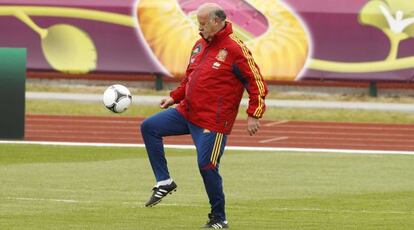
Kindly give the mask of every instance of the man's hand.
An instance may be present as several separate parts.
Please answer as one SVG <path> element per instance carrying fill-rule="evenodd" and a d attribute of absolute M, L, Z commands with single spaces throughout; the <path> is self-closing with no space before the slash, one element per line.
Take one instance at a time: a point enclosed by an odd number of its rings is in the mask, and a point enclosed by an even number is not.
<path fill-rule="evenodd" d="M 174 99 L 170 97 L 169 98 L 165 98 L 161 100 L 160 104 L 160 108 L 165 109 L 169 107 L 174 104 Z"/>
<path fill-rule="evenodd" d="M 248 123 L 247 125 L 247 129 L 250 136 L 254 135 L 259 129 L 260 127 L 259 119 L 257 118 L 252 117 L 248 116 L 247 123 Z"/>

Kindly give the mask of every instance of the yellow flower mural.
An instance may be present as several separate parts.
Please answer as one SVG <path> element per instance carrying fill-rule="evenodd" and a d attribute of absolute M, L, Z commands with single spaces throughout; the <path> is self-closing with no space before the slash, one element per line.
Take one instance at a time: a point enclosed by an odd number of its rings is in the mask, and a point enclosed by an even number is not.
<path fill-rule="evenodd" d="M 270 80 L 295 80 L 303 69 L 310 54 L 310 40 L 303 24 L 295 13 L 281 1 L 270 1 L 250 0 L 246 1 L 257 10 L 257 13 L 263 14 L 267 20 L 268 26 L 266 31 L 257 38 L 242 29 L 237 23 L 233 23 L 235 29 L 235 33 L 239 34 L 253 54 L 255 59 L 258 64 L 265 79 Z M 199 38 L 198 31 L 198 27 L 192 16 L 195 13 L 185 14 L 178 4 L 177 0 L 142 0 L 138 2 L 137 11 L 137 15 L 140 29 L 145 39 L 156 56 L 160 61 L 173 76 L 182 76 L 188 63 L 191 49 L 195 41 Z"/>

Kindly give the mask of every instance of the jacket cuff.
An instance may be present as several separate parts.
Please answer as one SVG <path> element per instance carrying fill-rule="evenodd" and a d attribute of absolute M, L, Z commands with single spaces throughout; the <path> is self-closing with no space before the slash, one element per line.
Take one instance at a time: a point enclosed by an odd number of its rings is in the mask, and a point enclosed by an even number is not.
<path fill-rule="evenodd" d="M 171 93 L 170 91 L 170 97 L 173 98 L 175 104 L 176 102 L 176 104 L 179 103 L 180 100 L 178 99 L 176 94 L 175 94 L 173 90 Z"/>

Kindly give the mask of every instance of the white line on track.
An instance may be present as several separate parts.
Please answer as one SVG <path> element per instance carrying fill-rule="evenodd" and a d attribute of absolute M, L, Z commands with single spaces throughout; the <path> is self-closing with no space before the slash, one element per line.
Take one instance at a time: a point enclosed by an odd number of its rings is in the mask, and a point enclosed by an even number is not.
<path fill-rule="evenodd" d="M 288 139 L 289 138 L 285 136 L 283 137 L 278 137 L 262 140 L 258 142 L 260 143 L 264 143 L 275 142 Z"/>
<path fill-rule="evenodd" d="M 307 148 L 295 148 L 273 147 L 254 147 L 232 146 L 226 146 L 226 150 L 245 151 L 261 152 L 265 151 L 274 152 L 287 152 L 310 153 L 335 153 L 358 154 L 379 154 L 402 155 L 414 155 L 414 151 L 400 151 L 378 150 L 362 150 L 340 149 L 329 149 Z M 0 140 L 0 144 L 22 144 L 43 145 L 66 146 L 79 146 L 102 147 L 137 147 L 141 148 L 146 146 L 143 144 L 128 144 L 106 143 L 93 143 L 71 142 L 30 141 L 8 141 Z M 195 149 L 195 145 L 165 145 L 166 148 L 183 149 Z"/>
<path fill-rule="evenodd" d="M 277 121 L 264 124 L 263 126 L 269 127 L 277 125 L 284 124 L 290 122 L 287 120 L 280 120 L 282 121 Z"/>

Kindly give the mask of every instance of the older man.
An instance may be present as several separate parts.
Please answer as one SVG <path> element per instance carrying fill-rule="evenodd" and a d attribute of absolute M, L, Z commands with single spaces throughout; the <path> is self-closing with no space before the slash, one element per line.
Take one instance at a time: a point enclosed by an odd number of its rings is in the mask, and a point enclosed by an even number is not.
<path fill-rule="evenodd" d="M 268 90 L 258 68 L 246 46 L 232 32 L 232 24 L 226 21 L 226 14 L 218 4 L 208 3 L 199 7 L 197 14 L 201 38 L 194 45 L 185 77 L 177 88 L 170 93 L 170 97 L 161 100 L 160 106 L 166 110 L 146 119 L 141 126 L 141 130 L 151 164 L 157 183 L 153 189 L 153 193 L 146 204 L 147 208 L 160 202 L 162 198 L 176 190 L 177 186 L 169 174 L 163 146 L 163 136 L 191 134 L 197 150 L 198 165 L 211 206 L 211 212 L 205 228 L 228 228 L 225 211 L 225 199 L 222 184 L 222 179 L 219 173 L 220 160 L 226 144 L 227 136 L 231 132 L 245 88 L 249 95 L 249 104 L 247 110 L 247 130 L 250 135 L 254 135 L 259 129 L 259 121 L 265 110 L 264 100 Z M 166 109 L 174 104 L 178 104 L 176 108 Z"/>

